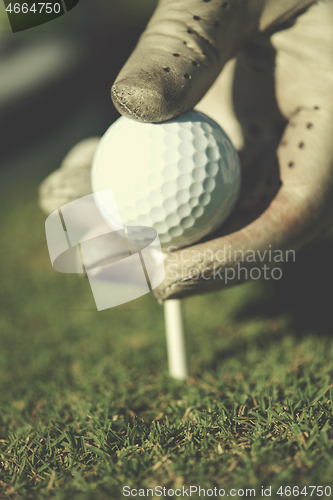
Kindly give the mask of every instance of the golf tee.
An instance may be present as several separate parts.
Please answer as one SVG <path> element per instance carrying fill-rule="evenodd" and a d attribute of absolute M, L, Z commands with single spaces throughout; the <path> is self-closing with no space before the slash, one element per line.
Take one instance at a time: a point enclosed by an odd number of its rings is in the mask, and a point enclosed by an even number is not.
<path fill-rule="evenodd" d="M 188 377 L 184 333 L 184 327 L 181 300 L 174 299 L 172 300 L 168 300 L 164 302 L 165 322 L 168 358 L 169 372 L 170 376 L 179 380 L 184 380 Z"/>

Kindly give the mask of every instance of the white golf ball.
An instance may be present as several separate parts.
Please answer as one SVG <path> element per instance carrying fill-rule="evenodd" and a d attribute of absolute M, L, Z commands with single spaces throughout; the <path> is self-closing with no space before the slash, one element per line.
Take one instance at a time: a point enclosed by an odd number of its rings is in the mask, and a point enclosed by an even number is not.
<path fill-rule="evenodd" d="M 101 140 L 95 155 L 92 171 L 92 184 L 94 192 L 112 188 L 122 221 L 125 226 L 147 226 L 157 231 L 163 250 L 172 246 L 181 247 L 193 244 L 219 227 L 225 220 L 233 209 L 239 193 L 241 176 L 238 156 L 230 140 L 218 124 L 201 112 L 192 111 L 169 121 L 156 124 L 139 122 L 123 117 L 119 118 L 107 131 Z M 97 200 L 98 209 L 112 228 L 112 217 L 106 205 Z M 143 232 L 138 231 L 138 239 L 142 238 Z"/>

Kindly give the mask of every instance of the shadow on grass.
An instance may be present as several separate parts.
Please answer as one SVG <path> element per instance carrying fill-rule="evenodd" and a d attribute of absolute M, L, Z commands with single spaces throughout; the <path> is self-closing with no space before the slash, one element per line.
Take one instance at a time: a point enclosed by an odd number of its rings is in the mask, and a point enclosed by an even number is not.
<path fill-rule="evenodd" d="M 199 361 L 198 374 L 202 369 L 218 370 L 222 363 L 234 357 L 245 360 L 252 356 L 252 352 L 270 352 L 275 349 L 280 352 L 283 339 L 287 336 L 294 346 L 294 341 L 301 341 L 310 336 L 318 339 L 330 341 L 333 330 L 332 278 L 333 274 L 333 241 L 326 241 L 315 247 L 306 249 L 296 255 L 296 262 L 287 263 L 283 269 L 283 278 L 278 281 L 264 281 L 255 283 L 247 292 L 245 301 L 240 299 L 239 304 L 232 308 L 229 318 L 231 322 L 230 327 L 221 326 L 221 330 L 214 329 L 212 336 L 215 348 L 214 353 L 211 357 Z"/>
<path fill-rule="evenodd" d="M 296 255 L 296 263 L 287 263 L 283 270 L 283 278 L 279 281 L 262 283 L 262 296 L 250 300 L 246 306 L 234 313 L 238 319 L 246 321 L 258 317 L 269 319 L 288 313 L 292 321 L 291 326 L 295 333 L 297 338 L 301 338 L 310 331 L 315 332 L 319 336 L 326 336 L 333 332 L 332 295 L 333 261 L 333 240 L 321 243 L 314 248 L 306 249 Z"/>

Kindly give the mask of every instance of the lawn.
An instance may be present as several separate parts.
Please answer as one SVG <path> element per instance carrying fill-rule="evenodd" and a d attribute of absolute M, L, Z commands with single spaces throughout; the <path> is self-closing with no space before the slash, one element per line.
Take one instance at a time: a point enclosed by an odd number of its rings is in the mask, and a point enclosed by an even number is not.
<path fill-rule="evenodd" d="M 142 489 L 159 487 L 172 490 L 198 487 L 214 490 L 225 489 L 225 495 L 246 496 L 246 489 L 255 489 L 257 496 L 261 496 L 261 488 L 272 488 L 272 498 L 287 498 L 294 485 L 293 496 L 319 498 L 321 490 L 313 490 L 312 486 L 332 486 L 333 458 L 333 406 L 332 395 L 333 349 L 330 287 L 332 244 L 300 256 L 297 263 L 287 269 L 281 283 L 251 283 L 214 294 L 184 300 L 190 377 L 185 384 L 168 378 L 162 307 L 157 304 L 152 294 L 110 310 L 97 312 L 88 282 L 78 276 L 55 273 L 50 265 L 44 233 L 44 216 L 37 206 L 37 187 L 44 174 L 21 173 L 2 176 L 0 199 L 1 238 L 0 340 L 0 499 L 123 499 L 123 487 Z M 198 497 L 192 488 L 192 499 Z"/>

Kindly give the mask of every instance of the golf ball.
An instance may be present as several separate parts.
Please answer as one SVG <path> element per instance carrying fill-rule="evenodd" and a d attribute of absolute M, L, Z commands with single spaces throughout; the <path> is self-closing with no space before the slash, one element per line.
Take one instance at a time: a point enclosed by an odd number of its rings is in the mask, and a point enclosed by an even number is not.
<path fill-rule="evenodd" d="M 201 112 L 192 111 L 166 122 L 160 123 L 144 123 L 121 117 L 110 127 L 102 138 L 95 154 L 92 171 L 92 184 L 94 192 L 112 188 L 122 221 L 125 226 L 147 226 L 157 231 L 163 250 L 173 246 L 180 248 L 195 243 L 219 227 L 231 212 L 239 194 L 241 174 L 238 156 L 229 138 L 217 123 Z M 98 209 L 112 228 L 112 216 L 106 205 L 97 200 Z M 138 238 L 144 239 L 144 230 L 139 229 Z"/>

